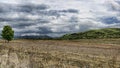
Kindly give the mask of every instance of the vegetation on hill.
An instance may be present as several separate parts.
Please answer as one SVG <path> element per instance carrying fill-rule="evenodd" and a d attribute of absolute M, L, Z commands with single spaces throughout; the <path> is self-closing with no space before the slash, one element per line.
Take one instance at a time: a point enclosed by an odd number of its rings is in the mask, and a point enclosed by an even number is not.
<path fill-rule="evenodd" d="M 91 30 L 84 32 L 75 33 L 71 34 L 67 34 L 61 37 L 60 39 L 70 40 L 75 39 L 98 39 L 111 38 L 120 38 L 120 28 L 105 28 L 103 29 Z"/>
<path fill-rule="evenodd" d="M 42 36 L 37 36 L 31 35 L 29 36 L 15 36 L 15 39 L 25 39 L 38 40 L 48 40 L 53 38 L 51 37 L 46 35 Z"/>

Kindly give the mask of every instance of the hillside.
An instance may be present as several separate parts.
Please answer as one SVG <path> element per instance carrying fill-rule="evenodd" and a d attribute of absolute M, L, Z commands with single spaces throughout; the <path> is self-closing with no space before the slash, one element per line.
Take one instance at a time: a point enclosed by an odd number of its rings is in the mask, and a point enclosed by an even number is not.
<path fill-rule="evenodd" d="M 35 40 L 40 39 L 44 39 L 42 40 L 48 39 L 52 39 L 52 37 L 45 35 L 38 36 L 32 35 L 28 36 L 16 36 L 13 38 L 18 39 L 35 39 L 33 40 L 37 39 Z"/>
<path fill-rule="evenodd" d="M 61 37 L 60 39 L 71 39 L 69 40 L 74 39 L 98 39 L 111 38 L 120 38 L 120 28 L 105 28 L 103 29 L 91 30 L 83 32 L 75 33 L 71 34 L 67 34 Z"/>

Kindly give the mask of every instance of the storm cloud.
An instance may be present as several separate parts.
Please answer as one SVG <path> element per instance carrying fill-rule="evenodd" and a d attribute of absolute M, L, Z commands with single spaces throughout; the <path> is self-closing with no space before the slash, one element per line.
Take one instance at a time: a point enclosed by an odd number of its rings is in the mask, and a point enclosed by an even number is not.
<path fill-rule="evenodd" d="M 11 25 L 15 31 L 15 35 L 25 36 L 26 35 L 48 35 L 53 37 L 60 36 L 64 34 L 69 33 L 79 32 L 92 29 L 104 28 L 109 27 L 113 27 L 120 28 L 120 1 L 118 0 L 99 0 L 101 1 L 93 0 L 68 0 L 70 1 L 62 0 L 46 0 L 48 1 L 42 0 L 4 0 L 0 1 L 0 31 L 1 31 L 4 25 Z"/>

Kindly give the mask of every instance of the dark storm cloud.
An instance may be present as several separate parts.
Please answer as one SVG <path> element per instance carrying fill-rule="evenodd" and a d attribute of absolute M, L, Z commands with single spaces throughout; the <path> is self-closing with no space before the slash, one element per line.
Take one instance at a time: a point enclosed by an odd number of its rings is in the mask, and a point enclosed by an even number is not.
<path fill-rule="evenodd" d="M 25 27 L 36 25 L 35 23 L 18 23 L 20 24 L 16 24 L 10 25 L 14 28 L 21 29 L 25 29 Z"/>
<path fill-rule="evenodd" d="M 36 14 L 46 16 L 54 16 L 58 18 L 61 16 L 64 16 L 66 12 L 67 13 L 71 13 L 78 14 L 79 11 L 75 9 L 70 9 L 66 10 L 50 10 L 42 11 L 38 11 L 38 10 L 34 12 L 32 12 L 32 14 Z"/>
<path fill-rule="evenodd" d="M 46 11 L 37 11 L 37 14 L 41 15 L 50 16 L 54 16 L 59 17 L 60 15 L 60 13 L 56 10 L 50 10 Z"/>
<path fill-rule="evenodd" d="M 39 33 L 45 34 L 52 33 L 52 29 L 51 31 L 50 28 L 46 27 L 38 27 L 39 31 Z"/>
<path fill-rule="evenodd" d="M 52 30 L 48 29 L 50 28 L 44 27 L 36 27 L 36 30 L 29 30 L 17 32 L 17 33 L 21 34 L 25 34 L 28 33 L 26 34 L 31 33 L 42 34 L 46 34 L 53 33 Z"/>
<path fill-rule="evenodd" d="M 0 22 L 4 22 L 4 21 L 8 22 L 12 22 L 25 21 L 29 21 L 31 19 L 23 18 L 0 18 Z"/>
<path fill-rule="evenodd" d="M 25 18 L 23 16 L 25 16 L 29 14 L 35 15 L 50 16 L 60 17 L 60 16 L 65 14 L 66 13 L 78 13 L 79 11 L 75 9 L 71 9 L 61 10 L 45 10 L 51 8 L 47 5 L 43 4 L 38 5 L 32 4 L 21 4 L 23 5 L 19 4 L 21 5 L 17 4 L 19 5 L 4 4 L 2 4 L 4 3 L 0 4 L 0 18 L 2 16 L 1 20 L 0 21 L 21 21 L 19 20 L 23 21 L 27 20 L 25 21 L 29 20 Z M 18 18 L 14 18 L 17 20 L 14 20 L 10 18 L 7 18 L 5 17 L 9 15 L 7 14 L 15 14 L 13 13 L 21 14 L 19 13 L 24 14 L 21 16 L 24 18 L 16 19 Z"/>
<path fill-rule="evenodd" d="M 78 13 L 80 12 L 76 9 L 69 9 L 67 10 L 61 10 L 58 12 L 70 13 Z"/>
<path fill-rule="evenodd" d="M 49 23 L 50 21 L 46 19 L 42 19 L 42 18 L 34 20 L 26 18 L 27 17 L 22 17 L 24 18 L 0 18 L 0 22 L 18 22 L 17 25 L 18 24 L 22 24 L 20 23 L 19 22 L 23 22 L 23 23 L 27 24 L 27 22 L 31 23 L 29 22 L 36 23 Z"/>
<path fill-rule="evenodd" d="M 29 13 L 36 10 L 44 10 L 49 8 L 49 6 L 44 4 L 37 5 L 33 4 L 29 4 L 17 5 L 7 4 L 1 3 L 0 6 L 0 13 L 11 12 L 28 12 Z"/>
<path fill-rule="evenodd" d="M 105 17 L 101 18 L 101 21 L 107 24 L 120 23 L 120 19 L 119 21 L 116 17 Z"/>
<path fill-rule="evenodd" d="M 24 4 L 26 5 L 22 5 L 18 6 L 18 7 L 30 10 L 33 9 L 34 10 L 35 9 L 40 10 L 44 10 L 49 8 L 49 6 L 44 4 L 37 5 L 33 4 Z"/>
<path fill-rule="evenodd" d="M 77 13 L 80 12 L 76 9 L 72 9 L 60 10 L 45 10 L 50 8 L 48 7 L 50 6 L 43 4 L 38 5 L 32 4 L 28 4 L 18 5 L 4 4 L 0 4 L 0 14 L 6 14 L 6 15 L 11 12 L 15 12 L 20 13 L 20 12 L 24 13 L 35 14 L 41 15 L 54 16 L 58 17 L 62 14 L 59 13 Z"/>
<path fill-rule="evenodd" d="M 45 10 L 49 8 L 50 7 L 44 4 L 39 5 L 29 4 L 25 5 L 27 4 L 23 5 L 19 5 L 16 7 L 20 8 L 15 11 L 23 12 L 32 13 L 34 11 L 36 11 Z"/>

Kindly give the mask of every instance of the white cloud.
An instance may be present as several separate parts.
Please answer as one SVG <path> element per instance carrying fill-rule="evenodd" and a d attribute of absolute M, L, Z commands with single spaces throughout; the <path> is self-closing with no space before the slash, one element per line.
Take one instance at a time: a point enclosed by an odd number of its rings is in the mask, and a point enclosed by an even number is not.
<path fill-rule="evenodd" d="M 3 25 L 8 24 L 14 26 L 15 31 L 20 33 L 24 35 L 28 35 L 27 31 L 34 32 L 32 33 L 28 33 L 31 34 L 37 34 L 41 33 L 45 33 L 49 35 L 53 35 L 58 36 L 67 33 L 78 32 L 87 30 L 92 29 L 98 28 L 113 27 L 120 27 L 119 25 L 120 21 L 120 1 L 118 0 L 68 0 L 70 1 L 62 0 L 1 0 L 0 3 L 4 5 L 0 6 L 0 24 L 2 24 L 0 27 L 2 28 Z M 113 17 L 116 18 L 112 20 L 114 21 L 109 21 L 105 22 L 102 20 L 106 20 L 105 18 L 109 19 L 109 18 Z M 41 30 L 39 29 L 37 28 L 41 28 Z M 117 20 L 118 21 L 115 21 L 113 20 Z M 25 32 L 22 32 L 23 31 Z"/>

